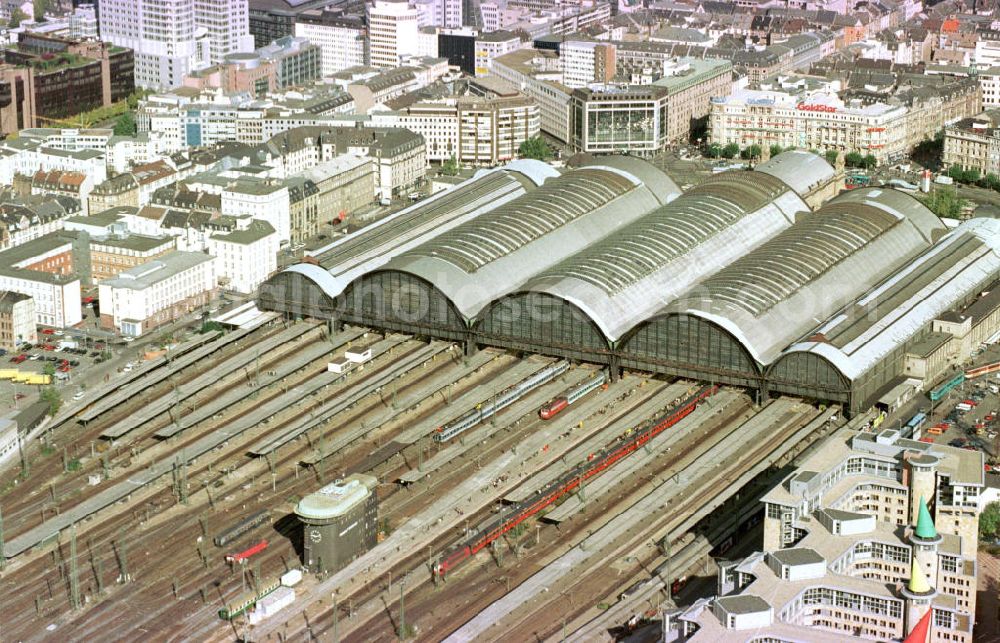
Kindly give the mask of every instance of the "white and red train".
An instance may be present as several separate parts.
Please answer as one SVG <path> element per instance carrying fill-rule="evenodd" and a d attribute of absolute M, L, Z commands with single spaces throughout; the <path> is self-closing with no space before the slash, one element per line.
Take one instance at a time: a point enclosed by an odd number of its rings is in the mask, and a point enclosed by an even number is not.
<path fill-rule="evenodd" d="M 700 388 L 663 416 L 649 423 L 641 429 L 633 433 L 623 442 L 618 441 L 593 454 L 585 461 L 539 490 L 530 498 L 514 505 L 500 517 L 494 519 L 451 549 L 434 568 L 434 574 L 443 576 L 523 522 L 559 500 L 564 495 L 573 491 L 589 479 L 601 473 L 643 446 L 660 433 L 676 424 L 691 413 L 703 401 L 718 391 L 718 386 L 712 385 Z"/>
<path fill-rule="evenodd" d="M 607 375 L 605 371 L 601 371 L 581 384 L 568 390 L 563 394 L 541 407 L 539 411 L 539 415 L 541 419 L 546 420 L 550 419 L 595 389 L 601 388 L 602 390 L 607 388 Z"/>
<path fill-rule="evenodd" d="M 531 391 L 564 373 L 570 367 L 565 360 L 549 365 L 521 381 L 507 388 L 489 400 L 483 403 L 456 419 L 438 428 L 432 437 L 435 442 L 444 442 L 453 438 L 479 423 L 489 418 L 516 401 Z"/>

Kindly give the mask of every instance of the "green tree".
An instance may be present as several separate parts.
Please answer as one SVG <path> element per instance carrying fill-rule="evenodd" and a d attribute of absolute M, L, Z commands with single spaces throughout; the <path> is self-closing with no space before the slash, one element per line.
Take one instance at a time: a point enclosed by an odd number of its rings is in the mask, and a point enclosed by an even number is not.
<path fill-rule="evenodd" d="M 825 159 L 830 165 L 834 165 L 836 163 L 839 152 L 836 150 L 827 150 L 824 154 Z"/>
<path fill-rule="evenodd" d="M 741 151 L 740 156 L 742 159 L 747 160 L 758 158 L 760 158 L 762 151 L 761 146 L 756 144 L 752 144 L 746 148 Z"/>
<path fill-rule="evenodd" d="M 722 157 L 726 159 L 731 159 L 735 157 L 740 151 L 738 144 L 734 143 L 730 143 L 723 147 L 721 153 Z"/>
<path fill-rule="evenodd" d="M 770 146 L 769 151 L 770 155 L 772 158 L 782 153 L 784 150 L 781 145 L 774 144 Z"/>
<path fill-rule="evenodd" d="M 541 136 L 536 136 L 523 141 L 519 147 L 519 153 L 523 158 L 534 159 L 544 161 L 553 157 L 553 151 Z"/>
<path fill-rule="evenodd" d="M 113 134 L 120 136 L 134 136 L 137 131 L 137 125 L 134 117 L 131 111 L 126 111 L 117 120 L 113 129 Z"/>
<path fill-rule="evenodd" d="M 856 152 L 851 152 L 845 155 L 845 166 L 855 168 L 860 168 L 864 167 L 864 157 L 860 153 Z"/>
<path fill-rule="evenodd" d="M 915 146 L 911 152 L 911 157 L 922 165 L 927 166 L 937 167 L 940 161 L 943 151 L 944 135 L 943 131 L 937 133 L 933 139 L 925 139 Z"/>
<path fill-rule="evenodd" d="M 35 22 L 44 22 L 46 13 L 50 7 L 50 3 L 49 0 L 33 0 L 33 15 Z"/>
<path fill-rule="evenodd" d="M 28 19 L 28 17 L 23 11 L 20 7 L 16 7 L 11 13 L 11 17 L 9 21 L 9 28 L 15 28 L 19 27 L 24 20 Z"/>
<path fill-rule="evenodd" d="M 717 143 L 712 143 L 707 147 L 706 151 L 706 155 L 710 158 L 716 159 L 721 157 L 723 149 L 721 145 Z"/>
<path fill-rule="evenodd" d="M 456 176 L 459 172 L 459 166 L 454 156 L 452 156 L 442 164 L 442 173 L 448 176 Z"/>
<path fill-rule="evenodd" d="M 991 173 L 987 173 L 980 181 L 980 185 L 985 188 L 993 190 L 1000 190 L 1000 178 L 995 174 Z"/>
<path fill-rule="evenodd" d="M 954 187 L 947 187 L 937 186 L 932 192 L 924 196 L 919 197 L 922 202 L 935 214 L 940 217 L 957 218 L 961 215 L 965 202 L 959 197 L 957 192 Z"/>
<path fill-rule="evenodd" d="M 863 162 L 863 167 L 867 169 L 874 169 L 877 165 L 877 160 L 875 156 L 871 154 L 869 154 L 864 157 Z"/>
<path fill-rule="evenodd" d="M 49 415 L 54 416 L 58 411 L 61 405 L 62 401 L 59 391 L 53 385 L 48 385 L 43 388 L 40 394 L 40 400 L 48 404 Z"/>
<path fill-rule="evenodd" d="M 947 175 L 956 181 L 960 181 L 960 182 L 964 180 L 965 173 L 963 169 L 960 165 L 954 164 L 948 170 Z"/>
<path fill-rule="evenodd" d="M 55 366 L 52 362 L 47 362 L 43 367 L 43 374 L 49 375 L 50 377 L 54 377 L 56 371 Z"/>
<path fill-rule="evenodd" d="M 985 507 L 979 518 L 979 536 L 981 540 L 988 541 L 994 540 L 1000 533 L 1000 506 L 1000 502 L 992 502 Z"/>

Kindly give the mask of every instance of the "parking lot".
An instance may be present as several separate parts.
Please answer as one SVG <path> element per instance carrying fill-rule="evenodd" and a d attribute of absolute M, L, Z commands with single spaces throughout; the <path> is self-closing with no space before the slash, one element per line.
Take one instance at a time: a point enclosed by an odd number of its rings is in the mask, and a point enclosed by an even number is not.
<path fill-rule="evenodd" d="M 0 369 L 16 369 L 22 373 L 54 373 L 53 382 L 64 403 L 85 397 L 87 389 L 125 374 L 140 365 L 147 351 L 155 351 L 170 343 L 184 341 L 200 329 L 201 313 L 192 313 L 173 323 L 156 329 L 134 341 L 124 339 L 97 327 L 95 311 L 91 308 L 84 308 L 84 322 L 77 327 L 64 329 L 40 329 L 37 344 L 22 345 L 16 352 L 5 351 L 0 357 Z M 0 379 L 0 415 L 38 401 L 40 386 Z"/>
<path fill-rule="evenodd" d="M 939 403 L 935 409 L 934 420 L 926 423 L 923 434 L 925 440 L 933 439 L 936 443 L 982 451 L 985 455 L 985 462 L 991 467 L 996 462 L 998 439 L 1000 432 L 1000 397 L 997 393 L 1000 380 L 995 373 L 968 381 Z"/>

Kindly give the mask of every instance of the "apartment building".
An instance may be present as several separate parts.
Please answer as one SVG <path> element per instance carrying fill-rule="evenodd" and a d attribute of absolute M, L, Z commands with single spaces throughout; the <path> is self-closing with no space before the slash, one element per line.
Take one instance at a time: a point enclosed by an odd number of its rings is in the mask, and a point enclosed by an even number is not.
<path fill-rule="evenodd" d="M 19 246 L 63 229 L 65 219 L 81 213 L 80 202 L 68 196 L 35 195 L 24 197 L 16 197 L 7 193 L 4 201 L 0 202 L 0 250 Z"/>
<path fill-rule="evenodd" d="M 957 164 L 964 170 L 979 170 L 981 177 L 991 173 L 1000 177 L 1000 114 L 995 111 L 988 111 L 976 117 L 961 120 L 945 128 L 943 155 L 943 164 L 946 168 Z"/>
<path fill-rule="evenodd" d="M 37 344 L 37 336 L 36 317 L 34 300 L 28 295 L 18 292 L 0 291 L 0 347 L 11 352 L 23 343 Z"/>
<path fill-rule="evenodd" d="M 279 242 L 276 230 L 268 222 L 247 217 L 237 218 L 224 217 L 211 223 L 213 230 L 207 240 L 207 252 L 216 258 L 216 270 L 220 286 L 226 290 L 251 295 L 277 268 L 277 257 Z"/>
<path fill-rule="evenodd" d="M 88 211 L 92 214 L 97 214 L 112 208 L 126 206 L 137 208 L 147 204 L 155 191 L 177 180 L 176 170 L 165 161 L 160 160 L 152 163 L 134 165 L 129 172 L 119 174 L 97 185 L 90 191 L 88 199 Z"/>
<path fill-rule="evenodd" d="M 94 187 L 93 178 L 84 173 L 63 171 L 38 171 L 31 178 L 31 195 L 65 196 L 69 197 L 79 203 L 81 211 L 84 215 L 89 214 L 88 203 L 89 195 Z"/>

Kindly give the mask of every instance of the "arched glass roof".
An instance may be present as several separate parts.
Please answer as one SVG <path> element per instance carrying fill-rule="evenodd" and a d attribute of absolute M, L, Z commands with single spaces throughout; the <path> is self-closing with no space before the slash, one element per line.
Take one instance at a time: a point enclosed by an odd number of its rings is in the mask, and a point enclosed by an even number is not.
<path fill-rule="evenodd" d="M 700 315 L 724 327 L 741 340 L 760 363 L 768 364 L 788 345 L 846 303 L 930 246 L 933 237 L 943 232 L 944 226 L 931 212 L 910 196 L 893 190 L 872 188 L 845 193 L 698 285 L 697 292 L 691 292 L 667 308 L 668 312 Z"/>
<path fill-rule="evenodd" d="M 803 200 L 780 180 L 770 175 L 744 171 L 730 171 L 715 175 L 673 200 L 588 248 L 545 271 L 526 283 L 522 290 L 545 292 L 571 302 L 589 315 L 612 342 L 700 280 L 717 271 L 792 224 L 798 213 L 809 209 Z"/>
<path fill-rule="evenodd" d="M 422 256 L 444 260 L 466 272 L 471 273 L 558 229 L 577 218 L 609 203 L 637 186 L 638 182 L 623 174 L 599 168 L 582 168 L 547 181 L 541 187 L 524 197 L 493 210 L 486 221 L 474 220 L 438 236 L 407 254 L 413 257 Z"/>

